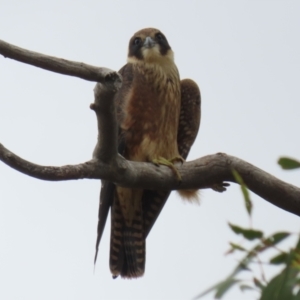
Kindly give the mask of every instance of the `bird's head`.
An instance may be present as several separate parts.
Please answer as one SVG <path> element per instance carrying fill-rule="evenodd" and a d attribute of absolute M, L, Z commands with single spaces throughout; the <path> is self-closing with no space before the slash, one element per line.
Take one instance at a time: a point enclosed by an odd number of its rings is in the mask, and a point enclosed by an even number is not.
<path fill-rule="evenodd" d="M 139 31 L 134 34 L 129 43 L 128 56 L 128 63 L 136 63 L 140 62 L 153 63 L 164 64 L 168 62 L 174 62 L 174 55 L 172 50 L 166 38 L 162 32 L 157 29 L 151 28 L 147 28 Z"/>

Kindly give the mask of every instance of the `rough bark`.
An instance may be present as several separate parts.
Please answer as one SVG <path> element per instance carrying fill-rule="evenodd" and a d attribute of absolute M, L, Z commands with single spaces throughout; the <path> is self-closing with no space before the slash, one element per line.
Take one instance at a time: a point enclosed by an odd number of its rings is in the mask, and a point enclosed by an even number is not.
<path fill-rule="evenodd" d="M 44 55 L 22 49 L 4 42 L 0 40 L 0 54 L 10 58 L 55 72 L 98 82 L 94 90 L 95 100 L 91 107 L 95 111 L 98 124 L 98 141 L 93 154 L 93 160 L 77 165 L 68 165 L 60 167 L 36 165 L 19 157 L 0 144 L 0 160 L 12 168 L 27 175 L 44 180 L 55 181 L 81 179 L 104 179 L 125 187 L 168 190 L 205 188 L 228 181 L 235 182 L 232 172 L 233 168 L 239 173 L 249 189 L 267 201 L 285 210 L 300 216 L 300 188 L 284 182 L 256 167 L 238 158 L 222 153 L 206 156 L 193 161 L 187 162 L 178 167 L 183 182 L 179 182 L 170 168 L 163 166 L 157 166 L 153 164 L 128 161 L 117 153 L 117 128 L 114 101 L 114 97 L 121 85 L 121 76 L 116 72 L 103 68 L 98 68 L 84 64 L 65 60 Z"/>

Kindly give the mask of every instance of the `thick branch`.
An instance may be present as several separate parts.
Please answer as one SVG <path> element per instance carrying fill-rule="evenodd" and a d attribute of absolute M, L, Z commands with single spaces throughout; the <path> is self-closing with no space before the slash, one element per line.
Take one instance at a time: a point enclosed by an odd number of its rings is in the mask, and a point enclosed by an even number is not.
<path fill-rule="evenodd" d="M 106 68 L 101 68 L 93 66 L 79 62 L 71 61 L 42 54 L 24 49 L 0 40 L 0 54 L 6 57 L 28 64 L 44 69 L 54 72 L 66 75 L 78 77 L 86 80 L 91 81 L 105 83 L 111 83 L 117 80 L 121 80 L 120 75 L 116 72 Z"/>
<path fill-rule="evenodd" d="M 121 85 L 117 83 L 114 87 L 108 88 L 99 83 L 97 83 L 94 89 L 95 98 L 95 102 L 90 106 L 96 113 L 98 128 L 98 139 L 97 144 L 93 153 L 93 157 L 100 160 L 104 161 L 107 163 L 112 162 L 116 157 L 118 153 L 117 150 L 117 127 L 116 114 L 114 102 L 114 97 Z"/>
<path fill-rule="evenodd" d="M 41 166 L 25 161 L 8 150 L 0 143 L 0 159 L 9 166 L 25 174 L 39 179 L 55 181 L 78 179 L 86 178 L 93 179 L 102 179 L 114 182 L 119 185 L 134 188 L 140 188 L 160 190 L 190 189 L 205 188 L 219 182 L 228 181 L 235 182 L 232 173 L 232 169 L 235 169 L 242 177 L 249 189 L 269 202 L 285 210 L 300 216 L 300 189 L 290 184 L 284 182 L 256 167 L 240 159 L 222 153 L 206 156 L 190 162 L 185 163 L 178 168 L 182 177 L 182 183 L 179 185 L 173 173 L 168 167 L 162 166 L 158 167 L 150 163 L 140 163 L 128 161 L 119 156 L 116 159 L 115 164 L 107 164 L 98 160 L 92 160 L 86 163 L 72 166 L 54 167 Z"/>

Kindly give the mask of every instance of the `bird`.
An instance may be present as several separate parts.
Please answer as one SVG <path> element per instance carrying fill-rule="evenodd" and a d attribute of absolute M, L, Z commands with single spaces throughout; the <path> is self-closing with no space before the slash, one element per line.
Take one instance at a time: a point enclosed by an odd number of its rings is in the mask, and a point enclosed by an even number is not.
<path fill-rule="evenodd" d="M 122 77 L 122 86 L 115 96 L 115 100 L 118 128 L 118 151 L 126 160 L 168 165 L 174 170 L 179 181 L 181 179 L 175 165 L 176 161 L 185 161 L 199 130 L 201 115 L 201 97 L 198 85 L 191 79 L 180 80 L 179 72 L 174 61 L 174 54 L 165 35 L 160 30 L 153 28 L 145 28 L 135 33 L 129 41 L 127 63 L 119 71 Z M 94 263 L 96 263 L 99 245 L 104 229 L 109 211 L 111 211 L 111 229 L 109 266 L 114 279 L 118 277 L 130 279 L 141 277 L 145 273 L 146 250 L 146 239 L 170 194 L 170 190 L 156 190 L 134 189 L 117 186 L 114 183 L 102 180 L 98 218 L 96 249 Z M 197 190 L 181 190 L 180 193 L 183 198 L 192 199 L 198 199 Z"/>

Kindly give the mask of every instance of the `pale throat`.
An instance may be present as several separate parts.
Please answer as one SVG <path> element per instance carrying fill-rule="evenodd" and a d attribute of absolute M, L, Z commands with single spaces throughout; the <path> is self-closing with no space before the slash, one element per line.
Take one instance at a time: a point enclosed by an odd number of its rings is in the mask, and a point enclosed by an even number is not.
<path fill-rule="evenodd" d="M 164 55 L 161 54 L 158 45 L 153 46 L 155 47 L 149 48 L 142 48 L 141 50 L 143 58 L 144 59 L 139 59 L 136 57 L 132 56 L 127 58 L 127 62 L 129 63 L 136 64 L 157 64 L 164 68 L 168 69 L 166 68 L 174 67 L 175 63 L 174 62 L 174 53 L 171 49 Z"/>

